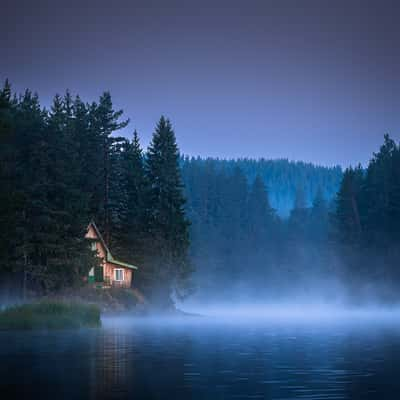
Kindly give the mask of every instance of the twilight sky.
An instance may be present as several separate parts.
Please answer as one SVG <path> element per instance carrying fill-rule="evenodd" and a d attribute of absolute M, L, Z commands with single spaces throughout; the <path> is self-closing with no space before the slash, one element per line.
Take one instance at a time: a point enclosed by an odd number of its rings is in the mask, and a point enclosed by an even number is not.
<path fill-rule="evenodd" d="M 94 100 L 105 90 L 111 91 L 116 107 L 123 109 L 132 122 L 124 134 L 129 135 L 134 128 L 138 128 L 143 145 L 147 145 L 156 122 L 161 114 L 168 116 L 174 125 L 181 153 L 206 156 L 286 158 L 309 161 L 327 165 L 366 162 L 381 143 L 384 132 L 389 132 L 396 140 L 400 138 L 400 5 L 395 1 L 256 1 L 179 1 L 175 0 L 111 1 L 42 1 L 0 0 L 0 81 L 8 77 L 18 93 L 28 87 L 38 91 L 44 105 L 48 105 L 54 94 L 69 89 L 88 101 Z"/>

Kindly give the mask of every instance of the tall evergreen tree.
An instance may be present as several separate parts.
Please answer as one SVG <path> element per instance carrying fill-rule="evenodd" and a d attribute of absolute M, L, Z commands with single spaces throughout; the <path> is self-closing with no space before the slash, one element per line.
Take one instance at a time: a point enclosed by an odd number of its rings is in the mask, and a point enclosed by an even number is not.
<path fill-rule="evenodd" d="M 361 191 L 363 183 L 363 171 L 360 165 L 356 168 L 348 168 L 344 173 L 342 183 L 337 195 L 336 203 L 335 224 L 337 231 L 339 241 L 344 244 L 360 244 L 362 230 L 360 209 L 361 197 Z"/>
<path fill-rule="evenodd" d="M 388 243 L 389 237 L 389 227 L 391 224 L 393 215 L 389 211 L 392 194 L 396 185 L 396 178 L 399 174 L 394 164 L 398 150 L 396 143 L 387 135 L 385 135 L 383 144 L 380 148 L 379 152 L 375 153 L 368 166 L 363 184 L 362 191 L 361 216 L 363 224 L 363 234 L 370 244 L 381 247 Z"/>
<path fill-rule="evenodd" d="M 102 161 L 101 175 L 103 196 L 100 205 L 99 210 L 101 214 L 96 216 L 96 218 L 104 233 L 104 237 L 107 243 L 110 241 L 111 216 L 112 212 L 110 204 L 110 175 L 111 171 L 110 162 L 110 155 L 115 141 L 111 134 L 127 126 L 130 120 L 127 120 L 120 122 L 123 112 L 122 110 L 116 111 L 113 108 L 110 92 L 105 92 L 100 98 L 98 106 L 93 105 L 94 123 L 94 128 L 98 136 L 102 149 L 101 153 Z"/>
<path fill-rule="evenodd" d="M 127 259 L 133 262 L 139 263 L 143 261 L 148 235 L 148 231 L 147 227 L 148 221 L 148 213 L 146 201 L 147 185 L 147 178 L 145 174 L 143 153 L 137 131 L 135 129 L 132 142 L 128 145 L 124 155 L 124 162 L 125 180 L 127 199 L 127 206 L 126 221 L 123 228 L 122 235 L 122 240 L 125 244 L 125 250 Z"/>
<path fill-rule="evenodd" d="M 255 243 L 265 242 L 266 237 L 273 232 L 275 220 L 275 212 L 270 205 L 267 191 L 264 183 L 260 175 L 257 175 L 253 183 L 249 196 L 247 208 L 247 230 L 248 238 Z"/>
<path fill-rule="evenodd" d="M 154 290 L 153 292 L 161 305 L 170 300 L 173 289 L 178 296 L 183 296 L 186 291 L 191 268 L 188 257 L 189 241 L 189 222 L 186 217 L 184 208 L 185 202 L 179 164 L 179 153 L 173 129 L 169 120 L 161 117 L 158 123 L 148 150 L 146 161 L 146 171 L 149 184 L 148 198 L 149 220 L 149 228 L 152 241 L 151 246 L 151 283 Z"/>
<path fill-rule="evenodd" d="M 115 149 L 111 156 L 110 205 L 112 210 L 111 227 L 112 227 L 111 246 L 114 252 L 122 258 L 137 263 L 141 261 L 143 257 L 143 251 L 146 234 L 146 189 L 146 178 L 144 168 L 144 160 L 137 132 L 135 130 L 132 143 L 125 139 L 119 140 Z"/>
<path fill-rule="evenodd" d="M 15 105 L 12 100 L 11 87 L 7 79 L 1 91 L 0 89 L 0 187 L 1 185 L 0 195 L 0 273 L 12 270 L 13 260 L 14 255 L 13 251 L 17 238 L 17 233 L 15 227 L 15 223 L 17 216 L 18 204 L 21 200 L 21 193 L 18 192 L 16 186 L 17 181 L 16 168 L 16 160 L 17 150 L 15 140 L 14 115 L 15 109 Z"/>
<path fill-rule="evenodd" d="M 18 101 L 15 118 L 16 142 L 18 150 L 16 167 L 17 175 L 17 188 L 23 195 L 23 201 L 15 221 L 18 234 L 18 241 L 15 247 L 16 261 L 14 270 L 22 272 L 24 293 L 28 283 L 33 281 L 45 287 L 46 265 L 45 255 L 41 248 L 46 239 L 46 232 L 49 227 L 48 212 L 49 206 L 47 200 L 49 189 L 49 171 L 51 167 L 50 154 L 50 145 L 46 128 L 47 113 L 41 110 L 38 96 L 26 90 L 24 94 Z"/>
<path fill-rule="evenodd" d="M 296 190 L 296 194 L 293 208 L 291 211 L 289 219 L 289 224 L 290 236 L 296 240 L 302 239 L 306 237 L 307 230 L 307 226 L 309 214 L 309 209 L 307 208 L 304 190 L 300 185 Z"/>
<path fill-rule="evenodd" d="M 329 227 L 329 213 L 328 206 L 321 188 L 319 187 L 316 194 L 315 198 L 314 198 L 310 212 L 310 236 L 312 240 L 320 242 L 326 240 L 328 235 Z"/>

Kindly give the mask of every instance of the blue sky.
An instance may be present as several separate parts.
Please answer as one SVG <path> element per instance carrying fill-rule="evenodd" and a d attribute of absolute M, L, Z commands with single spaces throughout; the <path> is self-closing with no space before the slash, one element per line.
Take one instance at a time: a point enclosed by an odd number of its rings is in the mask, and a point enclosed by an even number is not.
<path fill-rule="evenodd" d="M 365 163 L 380 144 L 384 133 L 388 132 L 396 139 L 400 139 L 400 53 L 398 49 L 400 11 L 395 2 L 261 1 L 200 2 L 184 1 L 98 1 L 76 2 L 4 0 L 2 23 L 0 27 L 0 79 L 9 78 L 18 92 L 28 87 L 38 91 L 44 104 L 48 104 L 55 93 L 69 89 L 88 101 L 94 100 L 105 90 L 110 90 L 117 108 L 123 108 L 132 123 L 124 132 L 128 137 L 135 127 L 147 146 L 157 119 L 162 113 L 172 120 L 181 150 L 185 154 L 202 156 L 286 158 L 309 161 L 324 165 Z"/>

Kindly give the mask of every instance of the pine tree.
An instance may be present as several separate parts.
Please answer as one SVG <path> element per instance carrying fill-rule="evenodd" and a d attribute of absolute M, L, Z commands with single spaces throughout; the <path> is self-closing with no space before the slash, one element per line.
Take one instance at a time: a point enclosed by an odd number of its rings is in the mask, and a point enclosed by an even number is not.
<path fill-rule="evenodd" d="M 112 211 L 110 205 L 110 175 L 111 171 L 110 162 L 110 154 L 115 141 L 111 136 L 114 132 L 124 128 L 128 125 L 129 120 L 119 121 L 123 113 L 123 110 L 114 111 L 110 93 L 106 91 L 100 98 L 98 105 L 92 105 L 92 111 L 94 118 L 93 128 L 99 140 L 102 149 L 100 154 L 102 158 L 101 178 L 103 195 L 100 202 L 99 210 L 101 214 L 96 216 L 96 220 L 104 232 L 104 238 L 107 244 L 110 240 L 111 218 Z"/>
<path fill-rule="evenodd" d="M 51 216 L 53 220 L 53 228 L 50 233 L 57 237 L 52 249 L 53 271 L 52 284 L 61 287 L 67 287 L 81 282 L 81 278 L 86 275 L 91 267 L 95 266 L 96 261 L 84 238 L 89 218 L 89 194 L 82 187 L 80 177 L 84 169 L 84 165 L 81 151 L 80 132 L 76 130 L 76 117 L 74 113 L 73 101 L 68 90 L 61 101 L 61 109 L 57 98 L 48 122 L 48 128 L 52 137 L 58 139 L 52 143 L 54 158 L 51 179 L 51 188 L 52 194 L 47 202 L 52 205 L 53 209 Z"/>
<path fill-rule="evenodd" d="M 307 233 L 309 218 L 309 210 L 306 204 L 304 189 L 300 186 L 296 189 L 296 194 L 293 208 L 291 211 L 288 223 L 289 223 L 290 236 L 296 240 L 301 240 L 305 238 Z"/>
<path fill-rule="evenodd" d="M 321 187 L 318 187 L 317 192 L 313 201 L 312 206 L 310 212 L 310 217 L 309 236 L 315 241 L 321 242 L 326 240 L 327 238 L 329 227 L 329 218 L 328 205 L 326 201 L 323 193 Z"/>
<path fill-rule="evenodd" d="M 362 168 L 360 165 L 356 169 L 350 168 L 345 170 L 341 186 L 338 192 L 336 200 L 335 226 L 339 242 L 346 245 L 360 244 L 361 240 L 362 228 L 360 209 L 361 197 L 361 191 L 364 178 Z"/>
<path fill-rule="evenodd" d="M 15 132 L 14 121 L 15 105 L 12 100 L 11 87 L 7 79 L 1 91 L 0 89 L 0 185 L 1 187 L 0 194 L 0 274 L 13 269 L 14 248 L 17 238 L 17 233 L 15 227 L 15 222 L 17 215 L 18 207 L 21 200 L 21 193 L 17 191 L 16 184 L 17 179 L 16 172 L 16 162 L 17 150 L 15 140 Z"/>
<path fill-rule="evenodd" d="M 148 223 L 147 218 L 146 202 L 147 182 L 144 166 L 144 159 L 137 131 L 135 129 L 132 142 L 128 145 L 123 157 L 125 176 L 125 183 L 127 198 L 127 206 L 126 219 L 123 225 L 122 240 L 125 245 L 125 251 L 127 259 L 135 263 L 140 263 L 144 257 L 146 241 L 148 235 L 147 228 Z"/>
<path fill-rule="evenodd" d="M 185 294 L 191 269 L 188 258 L 189 240 L 189 223 L 186 218 L 184 208 L 185 202 L 179 164 L 179 153 L 173 129 L 169 120 L 161 117 L 158 123 L 148 150 L 146 161 L 146 171 L 149 184 L 148 198 L 149 220 L 149 228 L 152 241 L 151 246 L 151 283 L 159 303 L 166 305 L 170 301 L 173 289 L 179 297 Z"/>
<path fill-rule="evenodd" d="M 393 150 L 392 158 L 390 174 L 390 182 L 391 182 L 388 195 L 388 200 L 386 210 L 386 219 L 387 223 L 386 227 L 391 241 L 394 243 L 400 243 L 400 146 L 398 143 L 394 152 Z"/>
<path fill-rule="evenodd" d="M 398 149 L 395 142 L 388 135 L 384 135 L 384 144 L 380 148 L 379 152 L 375 153 L 369 164 L 366 172 L 362 190 L 362 206 L 363 234 L 366 240 L 371 244 L 381 247 L 388 243 L 389 226 L 391 225 L 393 215 L 389 212 L 389 207 L 396 180 L 396 168 L 393 168 L 396 153 Z"/>
<path fill-rule="evenodd" d="M 22 194 L 23 199 L 15 221 L 16 229 L 18 233 L 18 240 L 15 246 L 16 261 L 14 266 L 14 270 L 22 273 L 23 281 L 23 292 L 25 295 L 27 285 L 31 282 L 41 283 L 45 268 L 44 255 L 41 250 L 41 245 L 46 239 L 46 230 L 49 225 L 47 217 L 48 211 L 47 197 L 49 185 L 48 172 L 50 165 L 48 136 L 46 130 L 47 113 L 41 110 L 37 94 L 32 94 L 28 89 L 19 100 L 16 109 L 15 119 L 16 145 L 18 149 L 16 168 L 17 179 L 16 184 L 17 188 Z"/>
<path fill-rule="evenodd" d="M 257 174 L 250 191 L 247 208 L 247 231 L 250 239 L 254 244 L 266 242 L 265 241 L 268 235 L 273 236 L 271 234 L 274 228 L 275 218 L 275 212 L 270 205 L 267 191 L 264 183 L 260 175 Z"/>
<path fill-rule="evenodd" d="M 8 80 L 6 80 L 2 89 L 0 92 L 0 139 L 5 141 L 5 137 L 11 135 L 13 122 L 12 119 L 12 99 L 11 86 Z"/>
<path fill-rule="evenodd" d="M 108 197 L 108 208 L 109 216 L 108 225 L 109 233 L 107 243 L 116 255 L 123 255 L 125 244 L 122 243 L 121 236 L 124 224 L 127 218 L 127 200 L 126 173 L 124 163 L 124 159 L 129 146 L 129 141 L 123 137 L 113 138 L 113 142 L 109 151 L 109 183 L 108 188 L 109 192 Z"/>
<path fill-rule="evenodd" d="M 143 259 L 146 239 L 148 235 L 147 230 L 146 197 L 147 190 L 146 179 L 144 168 L 144 160 L 137 132 L 135 130 L 132 142 L 122 138 L 116 138 L 110 158 L 111 173 L 110 174 L 110 192 L 111 226 L 110 245 L 116 255 L 124 260 L 128 260 L 135 264 L 140 264 Z"/>
<path fill-rule="evenodd" d="M 242 170 L 238 167 L 235 167 L 228 179 L 225 181 L 225 185 L 221 188 L 224 192 L 224 198 L 221 216 L 222 227 L 230 227 L 227 229 L 223 229 L 222 234 L 229 244 L 230 249 L 233 243 L 235 243 L 242 239 L 242 236 L 244 225 L 248 192 L 248 182 Z"/>

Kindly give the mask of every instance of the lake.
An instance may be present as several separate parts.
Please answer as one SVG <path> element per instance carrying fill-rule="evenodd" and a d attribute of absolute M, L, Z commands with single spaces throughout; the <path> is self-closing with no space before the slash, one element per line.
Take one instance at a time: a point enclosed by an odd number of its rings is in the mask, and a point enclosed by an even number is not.
<path fill-rule="evenodd" d="M 85 398 L 92 399 L 114 398 L 147 399 L 344 399 L 397 399 L 400 392 L 400 323 L 391 313 L 383 317 L 376 315 L 304 320 L 297 319 L 214 317 L 190 317 L 179 319 L 164 319 L 104 318 L 102 329 L 89 329 L 76 331 L 30 332 L 0 332 L 0 387 L 2 398 L 73 399 Z"/>

